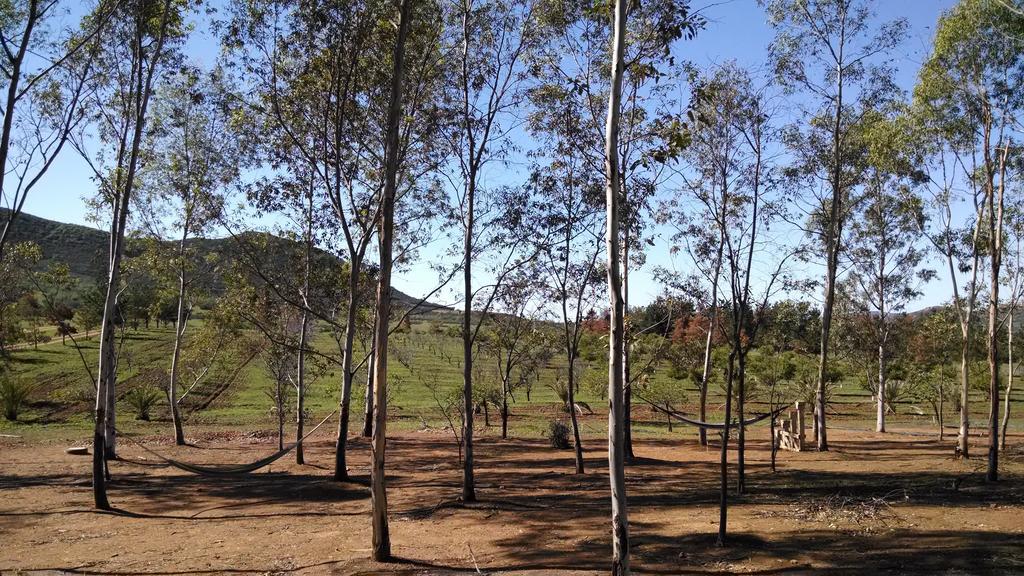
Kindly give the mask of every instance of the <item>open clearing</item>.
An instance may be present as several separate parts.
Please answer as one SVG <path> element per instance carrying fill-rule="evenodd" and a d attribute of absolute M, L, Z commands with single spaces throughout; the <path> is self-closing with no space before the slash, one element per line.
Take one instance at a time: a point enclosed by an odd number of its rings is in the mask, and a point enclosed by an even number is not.
<path fill-rule="evenodd" d="M 485 573 L 573 574 L 605 573 L 610 545 L 606 456 L 601 436 L 588 437 L 587 474 L 572 475 L 572 451 L 555 451 L 542 440 L 481 438 L 477 446 L 478 505 L 460 506 L 460 471 L 451 438 L 439 431 L 397 433 L 388 443 L 388 493 L 393 551 L 402 562 L 383 564 L 368 561 L 370 542 L 368 446 L 364 438 L 354 439 L 350 459 L 356 482 L 339 484 L 329 478 L 334 449 L 329 430 L 320 430 L 306 448 L 307 465 L 298 467 L 290 456 L 253 475 L 227 478 L 195 477 L 163 465 L 139 447 L 122 440 L 119 461 L 112 463 L 111 501 L 118 511 L 106 514 L 92 509 L 88 458 L 63 453 L 80 435 L 30 440 L 0 438 L 0 573 L 139 574 L 301 573 L 314 574 L 410 574 Z M 1024 437 L 1011 435 L 998 484 L 984 484 L 984 438 L 974 438 L 974 460 L 952 460 L 952 438 L 941 443 L 928 434 L 880 434 L 833 430 L 831 452 L 779 452 L 777 473 L 769 472 L 766 428 L 754 427 L 748 440 L 748 495 L 729 498 L 729 547 L 714 547 L 718 517 L 718 449 L 700 449 L 691 435 L 637 441 L 638 462 L 626 469 L 635 571 L 649 574 L 708 573 L 790 574 L 817 573 L 1024 574 Z M 246 462 L 277 448 L 271 437 L 218 429 L 193 430 L 196 446 L 176 448 L 155 435 L 144 440 L 153 450 L 190 462 Z"/>

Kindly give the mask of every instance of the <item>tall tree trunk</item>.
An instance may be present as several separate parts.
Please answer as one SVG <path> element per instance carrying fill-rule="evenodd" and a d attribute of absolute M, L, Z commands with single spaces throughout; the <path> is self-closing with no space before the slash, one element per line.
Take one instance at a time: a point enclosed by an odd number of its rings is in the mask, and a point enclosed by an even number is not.
<path fill-rule="evenodd" d="M 629 0 L 616 0 L 612 53 L 612 72 L 606 129 L 605 155 L 606 203 L 606 243 L 608 263 L 608 280 L 610 305 L 609 352 L 609 377 L 608 454 L 611 501 L 612 547 L 612 576 L 628 575 L 630 571 L 628 518 L 625 476 L 625 430 L 628 426 L 625 387 L 628 383 L 624 339 L 625 305 L 621 275 L 623 264 L 620 260 L 620 173 L 618 144 L 622 86 L 624 70 L 624 45 L 626 41 L 626 22 Z"/>
<path fill-rule="evenodd" d="M 720 451 L 720 492 L 719 515 L 719 528 L 716 542 L 720 546 L 724 546 L 726 541 L 727 527 L 728 487 L 728 460 L 727 456 L 728 448 L 728 441 L 731 428 L 733 385 L 735 370 L 736 351 L 734 350 L 730 352 L 727 368 L 726 381 L 726 390 L 724 422 L 722 433 Z"/>
<path fill-rule="evenodd" d="M 508 409 L 509 383 L 509 378 L 507 375 L 503 378 L 502 387 L 502 402 L 500 418 L 501 416 L 501 439 L 507 439 L 508 423 L 509 410 Z"/>
<path fill-rule="evenodd" d="M 277 435 L 279 451 L 284 449 L 285 409 L 285 403 L 283 373 L 276 378 L 276 400 L 278 433 Z M 285 369 L 282 365 L 281 370 Z"/>
<path fill-rule="evenodd" d="M 307 220 L 306 224 L 303 260 L 303 283 L 301 297 L 304 308 L 301 316 L 300 327 L 299 347 L 297 355 L 296 376 L 296 444 L 295 449 L 296 463 L 300 465 L 304 464 L 304 452 L 302 441 L 304 433 L 306 383 L 305 379 L 306 349 L 308 340 L 309 322 L 309 299 L 313 241 L 312 231 L 314 214 L 313 209 L 313 182 L 311 178 L 310 187 L 307 196 Z"/>
<path fill-rule="evenodd" d="M 999 397 L 1000 383 L 999 374 L 1000 370 L 998 348 L 998 317 L 1000 274 L 1003 246 L 1002 237 L 1004 201 L 1003 196 L 1005 181 L 1005 164 L 1008 145 L 1000 154 L 998 162 L 1000 183 L 997 190 L 994 186 L 992 172 L 988 177 L 989 234 L 992 244 L 990 259 L 990 288 L 988 330 L 988 360 L 990 372 L 989 387 L 989 445 L 986 478 L 990 483 L 998 480 L 999 423 Z"/>
<path fill-rule="evenodd" d="M 828 354 L 838 268 L 838 259 L 842 241 L 843 196 L 842 175 L 843 164 L 841 151 L 844 86 L 844 67 L 841 63 L 837 68 L 836 79 L 837 92 L 835 117 L 832 129 L 833 164 L 831 172 L 832 196 L 829 209 L 829 218 L 825 230 L 826 236 L 825 241 L 827 264 L 820 345 L 818 378 L 816 394 L 816 430 L 817 450 L 828 451 L 826 416 L 826 390 L 828 375 Z"/>
<path fill-rule="evenodd" d="M 104 426 L 105 451 L 107 459 L 117 459 L 116 446 L 117 432 L 116 428 L 117 370 L 118 353 L 116 344 L 112 344 L 110 365 L 111 369 L 107 374 L 108 379 L 106 391 L 106 420 Z M 117 326 L 111 326 L 112 340 L 116 338 Z M 118 307 L 117 295 L 113 305 L 116 314 Z"/>
<path fill-rule="evenodd" d="M 972 320 L 968 315 L 967 325 L 961 345 L 960 393 L 961 391 L 960 422 L 958 444 L 959 453 L 964 459 L 969 458 L 969 441 L 968 441 L 970 425 L 969 396 L 969 364 L 970 342 L 970 327 Z"/>
<path fill-rule="evenodd" d="M 358 295 L 359 274 L 361 267 L 361 256 L 350 261 L 349 280 L 349 298 L 346 306 L 346 324 L 343 347 L 342 368 L 342 388 L 339 403 L 339 423 L 336 439 L 334 479 L 340 481 L 348 480 L 347 461 L 347 440 L 350 423 L 352 384 L 354 379 L 353 357 L 355 338 L 357 310 L 359 302 Z M 371 351 L 369 363 L 368 383 L 366 393 L 366 413 L 364 423 L 363 436 L 369 436 L 372 429 L 372 413 L 373 399 L 371 386 L 373 366 L 373 355 Z"/>
<path fill-rule="evenodd" d="M 776 428 L 775 403 L 775 393 L 774 384 L 773 384 L 769 394 L 769 412 L 774 415 L 769 417 L 770 441 L 770 468 L 773 473 L 776 472 L 776 459 L 778 446 L 776 440 L 776 436 L 775 432 Z"/>
<path fill-rule="evenodd" d="M 110 255 L 107 283 L 100 334 L 100 344 L 93 442 L 92 475 L 95 508 L 106 510 L 111 508 L 106 491 L 106 429 L 108 414 L 109 378 L 108 373 L 114 371 L 114 319 L 117 287 L 120 281 L 120 263 L 123 253 L 123 242 L 128 203 L 128 199 L 123 193 L 115 208 L 115 216 L 111 224 Z"/>
<path fill-rule="evenodd" d="M 172 356 L 168 392 L 168 398 L 174 432 L 175 444 L 181 446 L 185 444 L 183 428 L 178 401 L 177 387 L 179 378 L 179 365 L 184 333 L 186 329 L 188 319 L 186 313 L 186 284 L 185 244 L 187 237 L 189 223 L 186 217 L 178 249 L 178 278 L 179 282 L 177 298 L 177 308 L 175 326 L 175 335 Z"/>
<path fill-rule="evenodd" d="M 992 263 L 991 278 L 988 327 L 988 361 L 990 373 L 989 390 L 990 398 L 989 425 L 989 444 L 986 479 L 991 482 L 998 481 L 998 464 L 999 406 L 999 390 L 1000 386 L 999 373 L 998 337 L 997 330 L 998 326 L 999 268 L 998 262 Z M 998 261 L 999 257 L 996 253 L 990 260 Z"/>
<path fill-rule="evenodd" d="M 941 443 L 944 439 L 944 391 L 940 383 L 938 398 L 938 411 L 937 418 L 939 430 L 938 438 Z M 940 368 L 940 379 L 942 376 Z"/>
<path fill-rule="evenodd" d="M 371 443 L 372 460 L 371 473 L 372 546 L 373 560 L 386 561 L 392 558 L 388 522 L 385 477 L 385 451 L 386 445 L 388 344 L 391 298 L 391 278 L 393 262 L 393 242 L 395 201 L 399 163 L 399 126 L 402 114 L 402 90 L 406 39 L 408 35 L 413 0 L 401 0 L 399 11 L 399 21 L 394 56 L 394 67 L 391 82 L 387 126 L 384 175 L 385 179 L 382 196 L 382 217 L 379 239 L 380 268 L 376 307 L 378 320 L 374 337 L 376 351 L 374 383 L 374 424 Z"/>
<path fill-rule="evenodd" d="M 178 408 L 178 366 L 181 356 L 181 343 L 184 338 L 185 323 L 184 296 L 184 284 L 182 280 L 179 284 L 177 318 L 174 323 L 174 351 L 171 355 L 171 378 L 167 390 L 167 400 L 171 407 L 171 422 L 174 426 L 174 444 L 178 446 L 185 446 L 185 435 L 181 423 L 181 412 Z"/>
<path fill-rule="evenodd" d="M 815 431 L 818 451 L 828 451 L 826 420 L 826 389 L 828 378 L 828 352 L 835 293 L 834 287 L 837 273 L 837 255 L 830 254 L 829 258 L 825 289 L 825 298 L 822 315 L 822 324 L 817 381 L 815 414 Z"/>
<path fill-rule="evenodd" d="M 721 269 L 725 238 L 723 230 L 720 234 L 712 278 L 709 321 L 704 353 L 703 368 L 699 396 L 699 418 L 701 422 L 706 422 L 706 411 L 708 388 L 711 373 L 713 337 L 717 316 L 718 283 Z M 707 446 L 707 430 L 702 427 L 698 427 L 700 446 Z"/>
<path fill-rule="evenodd" d="M 362 434 L 363 437 L 370 438 L 372 433 L 373 415 L 373 396 L 376 352 L 375 347 L 371 337 L 371 349 L 367 361 L 367 367 L 366 390 L 364 401 L 364 418 Z M 374 311 L 373 333 L 376 334 L 378 319 Z"/>
<path fill-rule="evenodd" d="M 885 433 L 886 399 L 886 369 L 885 344 L 884 309 L 883 309 L 879 320 L 880 324 L 878 339 L 878 392 L 876 422 L 876 432 Z"/>
<path fill-rule="evenodd" d="M 885 368 L 884 349 L 881 343 L 878 348 L 879 367 L 878 372 L 878 393 L 876 409 L 876 432 L 881 433 L 885 433 L 885 401 L 886 387 Z"/>
<path fill-rule="evenodd" d="M 120 265 L 124 250 L 124 237 L 131 197 L 134 187 L 143 135 L 145 117 L 152 89 L 152 81 L 163 50 L 171 8 L 171 0 L 164 0 L 159 33 L 149 61 L 149 69 L 144 71 L 141 38 L 136 38 L 133 48 L 139 61 L 132 67 L 133 80 L 142 90 L 136 94 L 134 124 L 126 171 L 123 181 L 119 178 L 111 231 L 108 274 L 100 342 L 97 388 L 96 417 L 94 424 L 92 480 L 95 506 L 100 509 L 111 509 L 106 492 L 106 456 L 114 457 L 115 439 L 114 418 L 116 403 L 114 388 L 116 376 L 114 335 L 115 331 L 116 297 L 120 280 Z"/>
<path fill-rule="evenodd" d="M 300 323 L 300 335 L 298 345 L 296 372 L 296 444 L 295 448 L 296 464 L 304 465 L 304 455 L 303 446 L 301 442 L 304 435 L 305 401 L 305 365 L 308 327 L 309 321 L 307 312 L 303 311 Z"/>
<path fill-rule="evenodd" d="M 741 347 L 737 355 L 738 366 L 737 375 L 738 394 L 737 401 L 738 434 L 737 449 L 737 494 L 745 494 L 745 427 L 744 423 L 745 415 L 745 375 L 746 353 Z"/>
<path fill-rule="evenodd" d="M 569 351 L 569 367 L 567 381 L 568 386 L 567 391 L 567 398 L 574 441 L 575 474 L 585 474 L 582 444 L 576 408 L 575 397 L 575 364 L 576 352 L 574 348 Z"/>
<path fill-rule="evenodd" d="M 1012 387 L 1014 375 L 1013 352 L 1013 331 L 1014 311 L 1011 307 L 1007 323 L 1007 339 L 1008 344 L 1007 348 L 1008 366 L 1006 388 L 1000 438 L 1000 448 L 1006 450 L 1006 437 L 1010 416 Z"/>
<path fill-rule="evenodd" d="M 474 474 L 473 442 L 474 422 L 472 369 L 473 357 L 472 312 L 472 274 L 474 219 L 475 186 L 474 177 L 471 173 L 467 186 L 465 234 L 464 239 L 464 305 L 462 322 L 463 366 L 463 427 L 462 434 L 464 450 L 464 457 L 462 461 L 462 502 L 472 502 L 476 501 Z"/>
<path fill-rule="evenodd" d="M 631 353 L 631 335 L 627 334 L 628 328 L 627 317 L 629 313 L 629 229 L 628 224 L 623 234 L 622 251 L 623 255 L 621 264 L 622 272 L 622 286 L 623 316 L 622 322 L 623 330 L 622 362 L 624 394 L 624 441 L 624 460 L 626 464 L 631 464 L 635 458 L 633 446 L 632 425 L 632 393 L 630 359 Z"/>

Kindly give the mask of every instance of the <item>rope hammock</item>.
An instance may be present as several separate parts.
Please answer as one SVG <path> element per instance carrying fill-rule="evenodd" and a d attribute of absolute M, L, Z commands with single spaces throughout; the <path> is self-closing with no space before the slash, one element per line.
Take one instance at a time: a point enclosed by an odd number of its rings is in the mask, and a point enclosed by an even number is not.
<path fill-rule="evenodd" d="M 710 423 L 692 419 L 685 416 L 681 413 L 674 410 L 663 408 L 639 395 L 636 391 L 633 391 L 633 396 L 638 398 L 649 405 L 656 410 L 661 412 L 672 418 L 684 423 L 697 427 L 709 429 L 722 430 L 726 427 L 724 423 Z M 786 403 L 779 408 L 770 412 L 758 415 L 750 419 L 743 421 L 743 426 L 747 427 L 757 423 L 770 417 L 774 418 L 789 407 Z M 739 423 L 730 424 L 730 428 L 737 427 Z"/>
<path fill-rule="evenodd" d="M 269 465 L 281 458 L 290 452 L 313 434 L 338 411 L 335 410 L 294 443 L 264 458 L 248 464 L 215 466 L 207 465 L 199 465 L 175 460 L 164 456 L 119 431 L 117 433 L 150 454 L 170 465 L 183 471 L 199 475 L 214 476 L 227 476 L 251 473 L 259 469 Z"/>

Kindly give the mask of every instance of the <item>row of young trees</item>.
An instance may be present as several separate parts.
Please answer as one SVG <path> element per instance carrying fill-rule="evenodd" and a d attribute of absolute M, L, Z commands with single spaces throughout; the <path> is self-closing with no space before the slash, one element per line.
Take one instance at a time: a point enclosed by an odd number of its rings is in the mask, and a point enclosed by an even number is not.
<path fill-rule="evenodd" d="M 352 391 L 359 370 L 368 369 L 364 432 L 372 436 L 373 557 L 390 557 L 385 479 L 389 340 L 402 314 L 393 307 L 392 278 L 396 267 L 415 264 L 423 247 L 440 234 L 453 238 L 451 253 L 438 264 L 441 287 L 461 274 L 463 501 L 474 501 L 474 361 L 483 339 L 525 341 L 514 321 L 495 336 L 481 336 L 492 310 L 521 318 L 532 299 L 515 294 L 545 279 L 548 305 L 560 318 L 567 364 L 566 400 L 575 440 L 577 473 L 584 472 L 574 381 L 586 320 L 605 276 L 608 293 L 608 453 L 612 513 L 613 573 L 630 572 L 624 467 L 633 454 L 630 412 L 636 388 L 651 369 L 629 307 L 630 272 L 642 264 L 656 223 L 674 227 L 673 244 L 694 257 L 692 276 L 665 275 L 672 286 L 701 303 L 698 322 L 705 344 L 699 368 L 701 442 L 706 442 L 706 393 L 714 371 L 715 333 L 724 334 L 725 416 L 721 429 L 721 541 L 726 534 L 729 429 L 738 426 L 737 492 L 745 490 L 744 452 L 750 351 L 766 345 L 767 313 L 782 292 L 822 290 L 815 399 L 817 449 L 828 450 L 827 417 L 838 296 L 847 293 L 867 324 L 876 353 L 877 429 L 884 432 L 894 320 L 934 274 L 924 269 L 923 235 L 945 263 L 961 334 L 960 452 L 968 456 L 970 359 L 979 302 L 988 302 L 987 340 L 990 410 L 988 478 L 997 479 L 1001 323 L 1012 316 L 1020 282 L 1011 274 L 1009 308 L 999 297 L 1008 273 L 1006 233 L 1019 187 L 1023 16 L 1009 0 L 963 0 L 944 14 L 912 95 L 904 94 L 894 81 L 894 59 L 908 28 L 902 20 L 877 25 L 868 0 L 771 0 L 765 8 L 776 33 L 765 72 L 726 63 L 704 71 L 676 59 L 676 42 L 701 32 L 706 22 L 685 0 L 655 3 L 516 0 L 302 2 L 295 0 L 227 0 L 209 28 L 224 48 L 215 66 L 206 70 L 191 61 L 186 42 L 203 5 L 186 0 L 100 0 L 67 32 L 52 24 L 61 2 L 34 0 L 2 12 L 7 96 L 0 155 L 15 187 L 0 250 L 27 194 L 66 144 L 85 159 L 98 191 L 95 205 L 110 228 L 98 365 L 93 469 L 95 505 L 107 509 L 105 463 L 116 454 L 116 327 L 127 231 L 136 227 L 177 247 L 159 261 L 176 280 L 175 336 L 167 387 L 177 443 L 185 442 L 178 408 L 179 359 L 205 264 L 190 239 L 227 229 L 238 243 L 245 278 L 299 314 L 285 334 L 248 317 L 272 342 L 294 351 L 299 423 L 305 378 L 312 326 L 328 327 L 339 347 L 330 360 L 342 369 L 334 478 L 345 480 Z M 268 248 L 242 232 L 265 215 L 276 219 L 303 248 L 292 269 L 269 271 L 260 261 Z M 514 344 L 498 361 L 503 369 L 503 423 L 517 354 Z M 366 356 L 356 347 L 360 323 L 373 327 Z M 343 257 L 341 273 L 317 259 L 323 249 Z M 236 210 L 230 201 L 240 188 L 253 208 Z M 527 178 L 516 182 L 502 166 L 527 166 Z M 820 279 L 795 272 L 807 264 L 822 268 Z M 691 94 L 685 106 L 677 97 L 684 85 Z"/>

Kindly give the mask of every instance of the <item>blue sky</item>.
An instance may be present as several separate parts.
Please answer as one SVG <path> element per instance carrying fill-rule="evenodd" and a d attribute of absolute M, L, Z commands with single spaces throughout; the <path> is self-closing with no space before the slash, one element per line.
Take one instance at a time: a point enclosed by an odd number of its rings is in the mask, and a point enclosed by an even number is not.
<path fill-rule="evenodd" d="M 701 11 L 708 20 L 708 26 L 696 39 L 679 43 L 675 49 L 677 57 L 686 59 L 703 68 L 730 60 L 755 68 L 765 65 L 768 46 L 774 35 L 763 10 L 755 0 L 728 0 L 709 4 Z M 72 149 L 67 149 L 26 202 L 25 212 L 58 221 L 89 225 L 85 200 L 94 194 L 94 186 L 85 165 Z M 921 62 L 927 53 L 934 27 L 940 13 L 954 4 L 954 0 L 879 0 L 875 6 L 879 22 L 905 17 L 910 25 L 908 38 L 899 49 L 897 61 L 897 80 L 904 89 L 911 90 Z M 653 280 L 652 271 L 658 266 L 684 270 L 689 264 L 684 255 L 671 259 L 665 237 L 657 238 L 646 265 L 632 276 L 632 304 L 642 304 L 656 297 L 663 289 Z M 396 287 L 413 295 L 421 295 L 431 290 L 436 283 L 436 274 L 428 265 L 447 248 L 447 241 L 440 240 L 422 251 L 423 263 L 395 276 Z M 217 57 L 217 45 L 201 24 L 189 44 L 189 56 L 200 64 L 211 64 Z M 910 308 L 939 304 L 949 298 L 949 284 L 943 277 L 924 287 L 924 296 Z M 447 294 L 439 300 L 451 302 L 456 296 Z M 942 269 L 936 261 L 931 267 Z M 654 230 L 662 236 L 664 231 Z"/>

